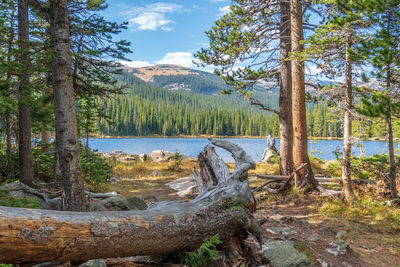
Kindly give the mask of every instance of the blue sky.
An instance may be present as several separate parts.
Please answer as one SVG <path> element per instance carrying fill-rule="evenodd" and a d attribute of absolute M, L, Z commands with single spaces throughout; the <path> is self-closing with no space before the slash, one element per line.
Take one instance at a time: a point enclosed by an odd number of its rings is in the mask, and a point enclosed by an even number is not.
<path fill-rule="evenodd" d="M 129 24 L 128 29 L 119 34 L 116 39 L 124 39 L 131 42 L 131 50 L 134 52 L 127 57 L 133 61 L 127 64 L 133 67 L 140 67 L 158 64 L 175 64 L 188 67 L 194 67 L 192 63 L 193 57 L 193 53 L 197 51 L 202 47 L 208 47 L 208 39 L 204 32 L 212 27 L 216 19 L 224 13 L 229 11 L 230 0 L 168 0 L 164 1 L 126 0 L 107 0 L 108 8 L 101 13 L 107 20 L 117 22 L 127 21 Z"/>

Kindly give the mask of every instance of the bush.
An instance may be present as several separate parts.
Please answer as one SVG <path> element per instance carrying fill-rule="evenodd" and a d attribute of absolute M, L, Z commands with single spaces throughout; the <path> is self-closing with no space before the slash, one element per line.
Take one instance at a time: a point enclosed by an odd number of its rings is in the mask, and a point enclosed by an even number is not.
<path fill-rule="evenodd" d="M 375 178 L 383 178 L 385 174 L 389 172 L 389 163 L 388 154 L 378 154 L 380 155 L 375 155 L 367 157 L 352 157 L 352 173 L 357 177 L 361 179 L 368 179 L 372 177 Z M 400 165 L 400 157 L 396 156 L 397 165 Z"/>
<path fill-rule="evenodd" d="M 180 256 L 179 264 L 183 264 L 188 266 L 197 267 L 203 267 L 207 266 L 207 261 L 213 261 L 218 260 L 219 254 L 217 250 L 217 245 L 222 244 L 222 242 L 219 238 L 219 235 L 215 235 L 209 239 L 206 239 L 200 248 L 193 252 L 189 252 L 183 253 Z"/>

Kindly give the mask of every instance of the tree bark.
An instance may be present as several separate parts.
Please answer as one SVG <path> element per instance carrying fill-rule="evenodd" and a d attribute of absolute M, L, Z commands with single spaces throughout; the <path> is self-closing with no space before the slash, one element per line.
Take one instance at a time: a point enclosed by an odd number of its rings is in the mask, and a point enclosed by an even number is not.
<path fill-rule="evenodd" d="M 344 191 L 346 199 L 349 202 L 353 201 L 356 198 L 352 188 L 351 181 L 351 160 L 352 138 L 352 117 L 351 113 L 352 107 L 352 100 L 353 96 L 352 91 L 352 64 L 349 53 L 349 49 L 351 48 L 351 32 L 348 32 L 346 38 L 345 57 L 346 69 L 345 94 L 344 117 L 344 125 L 343 153 L 342 170 L 342 175 Z"/>
<path fill-rule="evenodd" d="M 279 108 L 280 132 L 280 171 L 281 175 L 290 175 L 293 171 L 293 133 L 292 110 L 292 84 L 291 61 L 288 60 L 291 49 L 291 40 L 290 3 L 286 0 L 281 0 L 280 3 L 281 20 L 280 25 L 280 85 Z"/>
<path fill-rule="evenodd" d="M 388 114 L 386 115 L 386 119 L 388 134 L 389 159 L 389 183 L 390 187 L 391 195 L 393 198 L 397 198 L 398 194 L 396 186 L 396 166 L 394 150 L 393 133 L 392 125 L 391 110 L 391 106 L 389 102 L 388 107 Z"/>
<path fill-rule="evenodd" d="M 236 164 L 234 171 L 230 174 L 227 167 L 215 152 L 214 147 L 207 145 L 201 155 L 204 166 L 202 170 L 202 176 L 195 172 L 201 194 L 189 202 L 160 202 L 144 211 L 98 212 L 93 213 L 20 209 L 14 208 L 0 207 L 0 262 L 11 263 L 26 263 L 56 261 L 65 261 L 82 262 L 90 259 L 122 257 L 140 255 L 154 255 L 195 250 L 204 242 L 205 238 L 218 234 L 227 249 L 232 238 L 246 231 L 253 234 L 261 243 L 263 238 L 260 226 L 246 207 L 248 203 L 254 201 L 247 178 L 247 171 L 251 168 L 255 168 L 255 163 L 241 147 L 224 140 L 212 140 L 212 144 L 219 146 L 231 152 Z"/>
<path fill-rule="evenodd" d="M 47 130 L 45 130 L 41 132 L 41 140 L 43 143 L 42 151 L 45 153 L 50 153 L 51 136 L 51 132 Z"/>
<path fill-rule="evenodd" d="M 12 140 L 12 119 L 11 114 L 9 109 L 7 108 L 4 113 L 5 121 L 6 146 L 7 162 L 7 173 L 9 177 L 14 178 L 14 161 L 12 158 L 13 153 Z M 8 39 L 7 58 L 7 62 L 11 62 L 12 58 L 12 49 L 15 37 L 14 29 L 15 17 L 15 6 L 12 2 L 12 8 L 10 18 L 10 29 Z M 10 71 L 7 71 L 6 80 L 9 83 L 11 83 L 12 77 Z M 6 93 L 8 97 L 12 94 L 11 85 L 10 84 Z"/>
<path fill-rule="evenodd" d="M 310 186 L 314 189 L 317 189 L 318 184 L 314 177 L 308 157 L 308 148 L 306 116 L 305 97 L 305 83 L 304 62 L 297 57 L 294 57 L 292 61 L 292 95 L 293 103 L 292 101 L 293 131 L 293 155 L 294 169 L 298 168 L 302 163 L 307 163 L 307 167 L 301 170 L 298 175 L 298 180 L 301 186 Z M 291 34 L 292 52 L 297 53 L 301 52 L 305 49 L 301 43 L 303 39 L 302 0 L 290 0 L 291 8 L 290 12 L 291 16 Z"/>
<path fill-rule="evenodd" d="M 81 169 L 76 116 L 75 101 L 72 76 L 72 67 L 70 49 L 69 17 L 67 0 L 50 0 L 50 20 L 51 46 L 54 52 L 52 63 L 52 81 L 54 93 L 55 122 L 56 134 L 56 145 L 62 175 L 63 187 L 63 209 L 74 211 L 86 211 L 86 202 L 84 192 L 84 186 L 81 177 L 82 173 Z"/>
<path fill-rule="evenodd" d="M 19 61 L 23 65 L 24 71 L 19 77 L 18 96 L 19 103 L 18 104 L 18 120 L 19 136 L 18 140 L 19 156 L 19 167 L 20 181 L 25 184 L 34 187 L 34 178 L 33 163 L 31 141 L 31 119 L 29 101 L 29 73 L 28 69 L 30 64 L 29 59 L 29 33 L 28 10 L 28 0 L 18 0 L 18 40 L 20 51 Z"/>

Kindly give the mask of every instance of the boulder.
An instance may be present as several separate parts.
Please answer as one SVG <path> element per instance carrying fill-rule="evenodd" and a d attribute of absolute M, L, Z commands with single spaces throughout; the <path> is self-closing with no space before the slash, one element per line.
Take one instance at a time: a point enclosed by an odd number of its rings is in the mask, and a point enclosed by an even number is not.
<path fill-rule="evenodd" d="M 42 201 L 41 206 L 43 209 L 54 210 L 61 210 L 61 198 L 55 198 L 53 199 L 46 199 L 43 203 Z"/>
<path fill-rule="evenodd" d="M 279 157 L 279 154 L 274 150 L 270 148 L 267 148 L 264 150 L 262 162 L 270 162 L 270 160 L 271 160 L 275 157 Z"/>
<path fill-rule="evenodd" d="M 262 247 L 262 252 L 264 255 L 270 262 L 274 267 L 311 267 L 312 265 L 310 261 L 307 256 L 297 251 L 294 245 L 294 242 L 290 241 L 269 241 L 264 243 Z"/>
<path fill-rule="evenodd" d="M 175 152 L 171 152 L 159 150 L 155 150 L 148 154 L 148 156 L 155 162 L 167 162 L 171 160 L 176 154 Z"/>
<path fill-rule="evenodd" d="M 118 196 L 113 196 L 102 200 L 101 205 L 107 210 L 117 211 L 126 210 L 142 210 L 147 209 L 147 205 L 145 201 L 141 198 L 137 196 L 134 196 L 128 199 L 121 195 L 116 195 Z M 101 209 L 101 208 L 96 205 L 92 208 Z"/>
<path fill-rule="evenodd" d="M 131 210 L 145 210 L 149 207 L 148 206 L 145 200 L 142 198 L 138 196 L 133 196 L 129 198 L 128 197 L 127 202 L 128 208 Z"/>

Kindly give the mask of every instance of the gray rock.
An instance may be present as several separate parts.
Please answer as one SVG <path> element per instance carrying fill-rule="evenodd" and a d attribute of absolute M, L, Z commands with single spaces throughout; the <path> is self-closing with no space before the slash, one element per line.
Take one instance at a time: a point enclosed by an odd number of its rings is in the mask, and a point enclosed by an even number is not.
<path fill-rule="evenodd" d="M 338 239 L 330 243 L 331 246 L 333 246 L 333 248 L 329 248 L 326 250 L 330 253 L 335 255 L 336 256 L 340 254 L 343 255 L 345 255 L 349 247 L 348 243 L 345 241 L 341 239 Z"/>
<path fill-rule="evenodd" d="M 61 210 L 61 198 L 55 198 L 53 199 L 46 199 L 43 203 L 42 201 L 41 206 L 43 209 L 54 210 Z"/>
<path fill-rule="evenodd" d="M 351 265 L 347 262 L 342 262 L 341 265 L 341 267 L 351 267 Z"/>
<path fill-rule="evenodd" d="M 307 240 L 315 242 L 315 241 L 319 241 L 323 239 L 322 238 L 318 233 L 315 233 L 313 234 L 307 238 Z"/>
<path fill-rule="evenodd" d="M 123 162 L 128 162 L 135 161 L 136 159 L 135 157 L 127 156 L 125 157 L 120 157 L 119 156 L 118 161 Z"/>
<path fill-rule="evenodd" d="M 91 260 L 84 263 L 78 266 L 81 267 L 107 267 L 107 266 L 104 260 L 102 259 L 98 259 L 94 260 Z"/>
<path fill-rule="evenodd" d="M 278 157 L 279 155 L 276 151 L 270 148 L 266 148 L 263 154 L 262 162 L 268 162 L 274 158 L 274 157 Z"/>
<path fill-rule="evenodd" d="M 130 210 L 145 210 L 149 207 L 148 206 L 145 200 L 142 198 L 138 196 L 132 196 L 126 200 L 128 205 L 127 205 Z"/>
<path fill-rule="evenodd" d="M 326 262 L 320 259 L 318 259 L 316 260 L 320 263 L 321 267 L 330 267 L 333 265 L 331 264 Z"/>
<path fill-rule="evenodd" d="M 264 255 L 270 262 L 274 267 L 311 267 L 312 265 L 310 261 L 307 256 L 303 254 L 296 250 L 292 241 L 267 241 L 262 247 L 262 252 Z"/>
<path fill-rule="evenodd" d="M 97 201 L 93 202 L 89 202 L 88 205 L 88 210 L 91 211 L 107 211 L 107 209 L 103 206 L 101 202 Z"/>
<path fill-rule="evenodd" d="M 155 162 L 167 162 L 171 160 L 173 156 L 177 153 L 165 151 L 159 150 L 155 150 L 148 154 L 148 156 Z"/>
<path fill-rule="evenodd" d="M 343 230 L 339 230 L 336 235 L 336 238 L 341 239 L 347 234 L 347 232 Z"/>
<path fill-rule="evenodd" d="M 116 183 L 120 183 L 122 182 L 118 179 L 114 177 L 111 177 L 110 179 L 111 183 L 115 184 Z"/>
<path fill-rule="evenodd" d="M 107 210 L 114 211 L 129 210 L 127 200 L 124 196 L 120 195 L 116 195 L 118 196 L 114 196 L 104 199 L 101 201 L 101 205 L 105 207 Z"/>
<path fill-rule="evenodd" d="M 150 174 L 153 176 L 159 176 L 160 174 L 161 173 L 157 170 L 155 170 Z"/>
<path fill-rule="evenodd" d="M 271 227 L 266 229 L 267 231 L 273 234 L 280 234 L 287 235 L 296 233 L 296 232 L 288 228 L 284 227 Z"/>
<path fill-rule="evenodd" d="M 95 204 L 92 208 L 98 210 L 96 211 L 100 211 L 103 209 L 99 206 L 103 206 L 106 210 L 114 211 L 129 210 L 142 210 L 147 209 L 147 205 L 144 199 L 141 198 L 137 196 L 134 196 L 128 199 L 121 195 L 116 195 L 118 196 L 114 196 L 104 199 L 99 203 L 97 205 Z"/>

